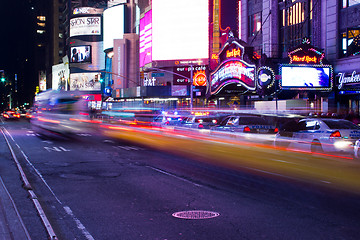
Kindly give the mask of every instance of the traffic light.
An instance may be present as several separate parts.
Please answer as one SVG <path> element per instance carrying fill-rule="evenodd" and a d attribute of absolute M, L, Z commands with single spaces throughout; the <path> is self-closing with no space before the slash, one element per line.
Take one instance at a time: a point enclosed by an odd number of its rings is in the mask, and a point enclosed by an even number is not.
<path fill-rule="evenodd" d="M 1 74 L 1 82 L 5 82 L 5 78 L 4 73 L 3 71 Z"/>

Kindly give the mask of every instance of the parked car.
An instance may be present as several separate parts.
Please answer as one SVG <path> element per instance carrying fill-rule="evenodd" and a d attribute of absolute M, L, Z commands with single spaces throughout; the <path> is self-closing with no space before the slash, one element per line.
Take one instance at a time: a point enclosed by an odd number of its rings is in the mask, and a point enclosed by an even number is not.
<path fill-rule="evenodd" d="M 16 120 L 20 119 L 20 113 L 16 112 L 18 111 L 11 110 L 7 110 L 3 112 L 3 116 L 4 120 Z"/>
<path fill-rule="evenodd" d="M 232 115 L 225 117 L 220 123 L 220 124 L 210 128 L 212 129 L 211 130 L 217 131 L 221 131 L 236 132 L 242 133 L 265 134 L 274 134 L 277 132 L 277 128 L 272 124 L 265 120 L 263 117 L 254 115 Z"/>
<path fill-rule="evenodd" d="M 290 148 L 303 150 L 313 152 L 340 153 L 344 153 L 353 155 L 354 151 L 354 145 L 356 140 L 360 139 L 360 127 L 350 121 L 344 119 L 326 118 L 305 118 L 307 119 L 302 119 L 297 122 L 290 122 L 286 124 L 280 129 L 275 138 L 275 145 Z"/>

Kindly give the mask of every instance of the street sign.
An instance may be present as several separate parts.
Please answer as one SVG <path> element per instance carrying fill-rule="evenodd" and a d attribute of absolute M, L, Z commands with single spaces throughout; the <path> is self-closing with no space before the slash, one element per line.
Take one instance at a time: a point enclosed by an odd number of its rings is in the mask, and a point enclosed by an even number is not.
<path fill-rule="evenodd" d="M 151 76 L 156 78 L 157 77 L 164 77 L 164 73 L 159 73 L 157 72 L 153 73 L 155 72 L 151 73 Z"/>

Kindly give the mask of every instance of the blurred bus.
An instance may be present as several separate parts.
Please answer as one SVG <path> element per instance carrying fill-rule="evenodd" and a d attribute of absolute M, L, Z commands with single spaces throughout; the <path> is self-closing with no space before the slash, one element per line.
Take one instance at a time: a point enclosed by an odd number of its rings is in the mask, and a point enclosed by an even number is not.
<path fill-rule="evenodd" d="M 52 90 L 38 94 L 35 98 L 33 107 L 34 111 L 33 115 L 30 121 L 34 130 L 35 131 L 41 134 L 46 134 L 47 132 L 58 133 L 64 135 L 73 135 L 87 131 L 90 129 L 91 119 L 90 119 L 88 103 L 78 92 Z"/>

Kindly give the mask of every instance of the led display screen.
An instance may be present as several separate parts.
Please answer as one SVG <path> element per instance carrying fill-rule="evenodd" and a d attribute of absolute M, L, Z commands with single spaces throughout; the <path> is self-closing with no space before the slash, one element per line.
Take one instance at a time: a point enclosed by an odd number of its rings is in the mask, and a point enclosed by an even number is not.
<path fill-rule="evenodd" d="M 89 62 L 87 63 L 91 62 L 91 46 L 89 45 L 86 45 L 82 46 L 75 46 L 70 48 L 70 62 L 72 63 Z"/>
<path fill-rule="evenodd" d="M 171 60 L 196 59 L 208 58 L 209 36 L 209 15 L 208 0 L 180 0 L 152 0 L 152 61 Z"/>
<path fill-rule="evenodd" d="M 331 72 L 330 67 L 322 67 L 300 66 L 281 66 L 281 74 L 282 78 L 281 83 L 282 88 L 310 88 L 308 89 L 317 88 L 327 88 L 331 87 Z"/>
<path fill-rule="evenodd" d="M 124 31 L 125 18 L 124 15 L 124 5 L 119 5 L 112 7 L 105 10 L 103 14 L 104 27 L 103 28 L 104 33 L 103 38 L 104 43 L 103 45 L 103 49 L 105 50 L 111 48 L 113 48 L 114 43 L 113 42 L 114 39 L 123 39 Z"/>
<path fill-rule="evenodd" d="M 146 12 L 144 16 L 140 21 L 140 35 L 139 39 L 140 43 L 139 57 L 140 67 L 142 67 L 146 64 L 151 62 L 152 60 L 152 12 L 151 10 L 147 12 Z"/>

